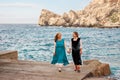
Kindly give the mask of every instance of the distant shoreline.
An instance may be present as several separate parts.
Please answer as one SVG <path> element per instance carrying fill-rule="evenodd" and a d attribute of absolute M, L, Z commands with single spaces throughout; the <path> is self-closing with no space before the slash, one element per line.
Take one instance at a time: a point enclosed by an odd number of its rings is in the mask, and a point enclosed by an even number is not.
<path fill-rule="evenodd" d="M 57 27 L 66 27 L 79 28 L 120 28 L 120 26 L 98 26 L 100 27 L 94 26 L 88 26 L 90 27 L 86 26 L 54 26 Z M 39 26 L 44 27 L 53 27 L 54 25 L 53 26 L 47 25 L 48 26 L 43 25 L 39 25 Z"/>
<path fill-rule="evenodd" d="M 95 27 L 91 26 L 87 27 L 89 26 L 57 26 L 51 25 L 53 26 L 47 25 L 46 26 L 44 25 L 34 24 L 30 23 L 32 24 L 26 23 L 27 24 L 22 23 L 24 24 L 19 23 L 21 24 L 17 23 L 18 24 L 14 23 L 10 24 L 12 23 L 7 23 L 3 24 L 0 24 L 1 25 L 38 25 L 40 27 L 66 27 L 79 28 L 120 28 L 120 26 L 98 26 L 100 27 L 94 26 Z"/>

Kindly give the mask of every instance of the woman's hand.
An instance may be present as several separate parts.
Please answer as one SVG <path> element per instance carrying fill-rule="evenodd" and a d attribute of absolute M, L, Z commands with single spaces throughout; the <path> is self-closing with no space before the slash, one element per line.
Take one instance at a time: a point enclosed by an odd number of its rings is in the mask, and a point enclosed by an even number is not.
<path fill-rule="evenodd" d="M 70 54 L 70 51 L 69 50 L 66 52 Z"/>
<path fill-rule="evenodd" d="M 80 49 L 80 54 L 82 54 L 82 49 Z"/>
<path fill-rule="evenodd" d="M 57 53 L 53 52 L 53 56 L 57 55 L 55 54 Z"/>
<path fill-rule="evenodd" d="M 70 54 L 71 53 L 71 49 L 68 49 L 67 52 L 68 53 Z"/>

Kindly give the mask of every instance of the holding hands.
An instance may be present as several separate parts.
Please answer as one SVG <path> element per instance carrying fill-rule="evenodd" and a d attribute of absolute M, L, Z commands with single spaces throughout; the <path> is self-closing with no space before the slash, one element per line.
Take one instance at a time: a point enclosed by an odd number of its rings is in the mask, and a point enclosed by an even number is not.
<path fill-rule="evenodd" d="M 67 51 L 67 53 L 71 54 L 69 53 L 71 53 L 71 49 L 69 48 Z"/>

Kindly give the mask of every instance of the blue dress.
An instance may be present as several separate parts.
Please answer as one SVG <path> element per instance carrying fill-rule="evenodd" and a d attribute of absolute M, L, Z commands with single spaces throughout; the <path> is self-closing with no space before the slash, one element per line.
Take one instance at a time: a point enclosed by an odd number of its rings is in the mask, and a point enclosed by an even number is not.
<path fill-rule="evenodd" d="M 64 45 L 64 39 L 59 40 L 61 41 L 56 41 L 55 54 L 53 57 L 53 59 L 51 63 L 51 64 L 62 63 L 65 67 L 65 65 L 69 64 L 68 59 L 67 61 L 66 53 Z"/>

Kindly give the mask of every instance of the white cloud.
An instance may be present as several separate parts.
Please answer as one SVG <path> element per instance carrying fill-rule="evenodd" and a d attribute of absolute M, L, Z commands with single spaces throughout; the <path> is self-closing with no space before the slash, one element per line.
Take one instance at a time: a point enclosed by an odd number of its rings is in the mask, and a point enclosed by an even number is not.
<path fill-rule="evenodd" d="M 27 3 L 0 3 L 0 7 L 28 7 L 33 8 L 37 7 L 37 4 Z"/>

